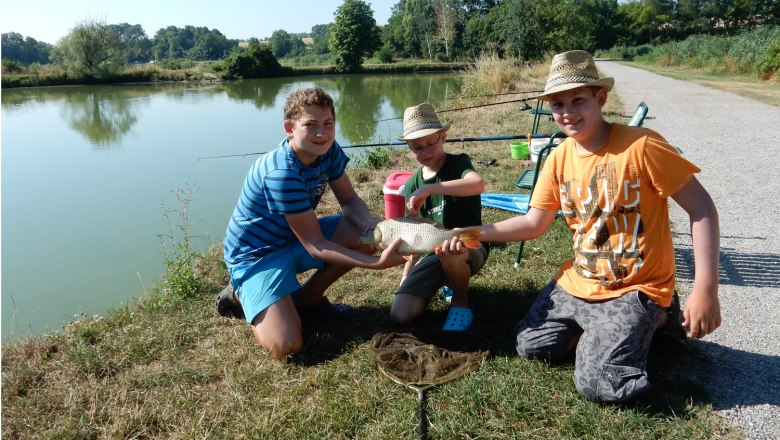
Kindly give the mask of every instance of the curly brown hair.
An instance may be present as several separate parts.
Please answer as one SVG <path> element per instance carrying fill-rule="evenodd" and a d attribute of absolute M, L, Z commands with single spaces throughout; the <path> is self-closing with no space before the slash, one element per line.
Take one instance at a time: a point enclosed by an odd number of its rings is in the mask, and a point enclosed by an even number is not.
<path fill-rule="evenodd" d="M 313 105 L 329 108 L 335 121 L 335 109 L 333 99 L 322 89 L 318 87 L 314 87 L 297 90 L 288 96 L 284 109 L 284 120 L 291 123 L 300 118 L 306 107 Z"/>

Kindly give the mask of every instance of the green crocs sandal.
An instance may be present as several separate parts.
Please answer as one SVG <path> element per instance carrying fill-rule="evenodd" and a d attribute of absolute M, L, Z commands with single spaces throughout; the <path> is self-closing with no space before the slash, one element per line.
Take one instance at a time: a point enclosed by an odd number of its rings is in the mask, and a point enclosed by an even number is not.
<path fill-rule="evenodd" d="M 444 324 L 443 330 L 448 331 L 465 331 L 469 329 L 473 321 L 473 313 L 470 308 L 458 307 L 450 307 L 447 319 Z"/>

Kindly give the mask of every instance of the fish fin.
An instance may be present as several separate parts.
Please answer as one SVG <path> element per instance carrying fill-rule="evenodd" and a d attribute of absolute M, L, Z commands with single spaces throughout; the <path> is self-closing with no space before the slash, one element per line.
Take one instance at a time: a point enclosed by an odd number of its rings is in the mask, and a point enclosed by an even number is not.
<path fill-rule="evenodd" d="M 458 238 L 462 241 L 467 248 L 475 249 L 481 246 L 479 239 L 478 239 L 481 234 L 480 230 L 474 229 L 467 229 L 462 231 L 458 234 Z"/>

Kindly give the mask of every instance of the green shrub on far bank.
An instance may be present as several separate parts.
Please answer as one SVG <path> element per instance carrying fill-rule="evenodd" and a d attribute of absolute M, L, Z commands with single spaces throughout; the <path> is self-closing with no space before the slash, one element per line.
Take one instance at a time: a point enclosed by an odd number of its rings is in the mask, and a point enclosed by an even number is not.
<path fill-rule="evenodd" d="M 228 78 L 252 78 L 277 76 L 283 73 L 286 69 L 281 66 L 271 50 L 268 46 L 262 46 L 258 44 L 253 44 L 246 50 L 237 50 L 231 53 L 224 61 L 225 73 Z"/>
<path fill-rule="evenodd" d="M 637 57 L 649 54 L 652 50 L 654 46 L 647 44 L 643 45 L 637 46 L 616 46 L 607 50 L 596 51 L 594 56 L 598 58 L 604 58 L 617 60 L 632 61 Z"/>
<path fill-rule="evenodd" d="M 22 72 L 24 68 L 23 64 L 17 61 L 5 59 L 2 59 L 2 74 L 14 73 L 18 73 Z"/>

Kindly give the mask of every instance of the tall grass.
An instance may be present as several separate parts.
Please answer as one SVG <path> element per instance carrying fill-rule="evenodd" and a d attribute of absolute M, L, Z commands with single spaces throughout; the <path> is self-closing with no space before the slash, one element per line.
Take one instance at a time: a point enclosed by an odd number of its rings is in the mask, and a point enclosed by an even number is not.
<path fill-rule="evenodd" d="M 682 41 L 671 42 L 653 47 L 641 46 L 633 48 L 615 47 L 598 55 L 618 57 L 663 66 L 680 66 L 692 69 L 698 69 L 718 74 L 732 73 L 753 75 L 762 79 L 780 81 L 780 26 L 764 26 L 757 29 L 746 31 L 734 36 L 710 36 L 704 35 L 692 36 Z"/>
<path fill-rule="evenodd" d="M 532 63 L 514 59 L 501 58 L 495 54 L 483 54 L 464 72 L 461 92 L 464 97 L 471 98 L 513 92 L 522 92 L 534 90 L 538 90 L 539 86 L 532 85 L 542 83 L 548 72 L 549 65 L 541 63 Z"/>

